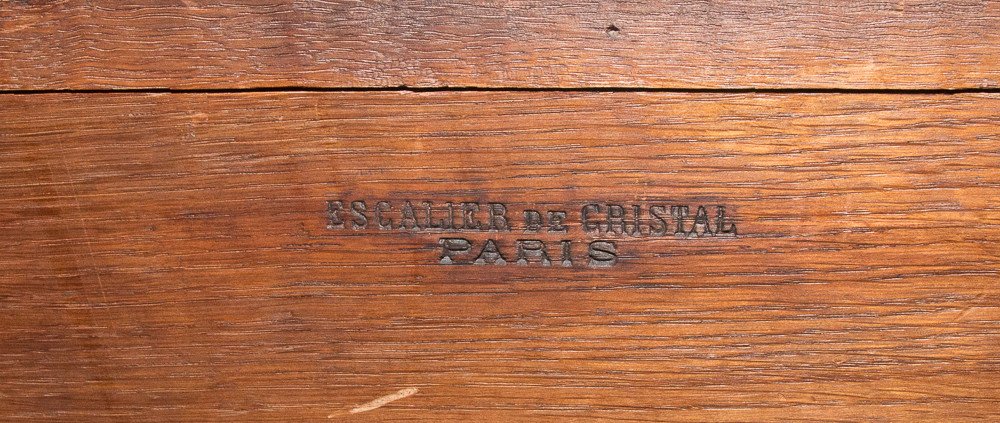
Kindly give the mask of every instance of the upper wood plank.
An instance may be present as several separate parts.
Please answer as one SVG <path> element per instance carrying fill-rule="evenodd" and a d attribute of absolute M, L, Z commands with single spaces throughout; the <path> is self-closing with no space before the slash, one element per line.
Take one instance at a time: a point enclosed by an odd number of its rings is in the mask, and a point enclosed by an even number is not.
<path fill-rule="evenodd" d="M 389 87 L 393 86 L 733 88 L 834 88 L 915 89 L 1000 87 L 1000 5 L 989 1 L 796 2 L 792 4 L 759 1 L 587 2 L 526 1 L 483 5 L 475 2 L 245 1 L 219 3 L 188 1 L 11 1 L 0 3 L 0 89 L 223 88 L 300 86 L 319 87 Z"/>

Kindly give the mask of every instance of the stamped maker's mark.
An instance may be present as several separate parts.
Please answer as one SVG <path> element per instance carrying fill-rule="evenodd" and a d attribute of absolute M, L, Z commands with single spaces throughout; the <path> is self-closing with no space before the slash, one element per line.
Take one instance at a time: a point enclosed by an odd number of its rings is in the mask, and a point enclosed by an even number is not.
<path fill-rule="evenodd" d="M 368 230 L 443 234 L 438 240 L 439 252 L 437 263 L 444 265 L 526 265 L 603 268 L 612 267 L 619 262 L 619 240 L 631 238 L 670 237 L 680 239 L 713 238 L 735 238 L 737 234 L 736 223 L 724 205 L 684 205 L 661 203 L 623 204 L 604 202 L 592 202 L 575 207 L 551 208 L 525 207 L 515 211 L 505 203 L 409 201 L 327 200 L 326 205 L 326 227 L 330 230 L 364 231 Z M 483 232 L 490 235 L 484 239 L 478 239 Z M 586 245 L 580 248 L 574 246 L 581 243 Z"/>

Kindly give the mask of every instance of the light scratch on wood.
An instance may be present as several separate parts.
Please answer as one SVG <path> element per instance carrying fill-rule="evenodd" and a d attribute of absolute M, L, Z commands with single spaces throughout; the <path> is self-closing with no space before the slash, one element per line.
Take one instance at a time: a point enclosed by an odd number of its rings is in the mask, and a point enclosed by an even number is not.
<path fill-rule="evenodd" d="M 381 407 L 391 402 L 399 400 L 416 394 L 419 390 L 416 388 L 406 388 L 382 397 L 380 397 L 351 409 L 349 412 L 352 414 L 370 411 Z M 327 416 L 332 418 L 337 413 Z"/>

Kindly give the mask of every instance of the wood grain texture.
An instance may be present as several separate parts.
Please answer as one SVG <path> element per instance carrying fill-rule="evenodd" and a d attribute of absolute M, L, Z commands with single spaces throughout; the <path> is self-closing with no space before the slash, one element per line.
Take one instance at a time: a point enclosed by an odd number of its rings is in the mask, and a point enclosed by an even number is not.
<path fill-rule="evenodd" d="M 246 94 L 0 95 L 3 110 L 18 110 L 0 123 L 0 420 L 68 421 L 550 420 L 554 418 L 693 421 L 858 420 L 988 421 L 1000 419 L 1000 290 L 997 285 L 1000 232 L 1000 95 L 779 95 L 606 93 L 250 93 Z M 327 199 L 504 201 L 513 208 L 530 204 L 577 204 L 590 201 L 727 203 L 741 231 L 738 238 L 620 238 L 621 264 L 605 269 L 522 266 L 452 266 L 436 264 L 439 233 L 327 229 Z M 516 232 L 466 235 L 477 241 L 494 236 L 504 244 L 524 235 Z"/>
<path fill-rule="evenodd" d="M 38 89 L 320 87 L 432 87 L 453 86 L 502 87 L 811 88 L 939 89 L 944 88 L 1000 88 L 1000 2 L 979 0 L 846 2 L 682 1 L 675 2 L 547 1 L 488 2 L 436 1 L 232 1 L 228 2 L 63 0 L 59 1 L 4 1 L 0 6 L 0 89 L 29 90 Z"/>

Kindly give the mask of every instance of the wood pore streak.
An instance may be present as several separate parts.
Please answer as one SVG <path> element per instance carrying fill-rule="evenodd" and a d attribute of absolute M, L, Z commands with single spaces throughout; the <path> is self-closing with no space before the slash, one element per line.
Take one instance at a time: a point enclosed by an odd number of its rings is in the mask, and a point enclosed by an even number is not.
<path fill-rule="evenodd" d="M 0 96 L 2 110 L 15 110 L 0 123 L 0 366 L 0 420 L 100 421 L 145 420 L 326 421 L 333 403 L 344 410 L 335 419 L 488 420 L 613 419 L 696 421 L 862 420 L 997 420 L 1000 328 L 1000 213 L 998 94 L 909 95 L 455 92 L 122 94 Z M 740 231 L 737 238 L 616 237 L 623 258 L 614 268 L 440 265 L 438 232 L 328 227 L 328 199 L 502 202 L 512 210 L 587 204 L 725 204 Z M 351 404 L 403 387 L 420 387 L 422 394 L 372 412 L 350 413 Z M 491 235 L 508 248 L 524 233 L 513 233 L 462 233 L 479 244 Z"/>
<path fill-rule="evenodd" d="M 585 2 L 528 1 L 501 5 L 450 1 L 443 2 L 401 1 L 386 2 L 322 1 L 239 2 L 186 4 L 162 0 L 139 2 L 70 0 L 55 2 L 6 2 L 0 9 L 0 51 L 11 53 L 0 56 L 0 90 L 143 88 L 373 87 L 521 87 L 768 88 L 858 88 L 893 89 L 1000 88 L 1000 2 L 980 0 L 857 2 L 682 1 L 662 3 L 593 1 Z"/>

